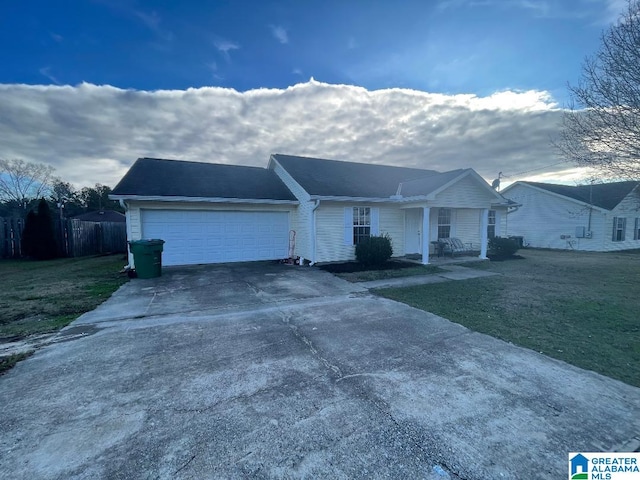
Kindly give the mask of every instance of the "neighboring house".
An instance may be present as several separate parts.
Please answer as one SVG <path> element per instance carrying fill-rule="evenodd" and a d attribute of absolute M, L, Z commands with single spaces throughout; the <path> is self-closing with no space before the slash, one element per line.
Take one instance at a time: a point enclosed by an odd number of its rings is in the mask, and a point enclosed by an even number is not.
<path fill-rule="evenodd" d="M 508 214 L 508 231 L 510 235 L 523 236 L 525 243 L 532 247 L 594 251 L 610 251 L 640 248 L 640 182 L 632 181 L 576 186 L 561 185 L 521 181 L 513 184 L 502 191 L 503 196 L 522 205 Z"/>
<path fill-rule="evenodd" d="M 109 222 L 124 223 L 126 220 L 126 216 L 119 212 L 112 210 L 106 210 L 102 211 L 97 211 L 89 212 L 74 216 L 72 219 L 83 221 L 93 222 L 100 223 Z"/>
<path fill-rule="evenodd" d="M 424 253 L 422 263 L 428 263 L 433 241 L 443 237 L 457 237 L 477 250 L 486 259 L 487 237 L 504 232 L 508 201 L 495 191 L 473 169 L 462 169 L 441 173 L 430 170 L 338 161 L 273 154 L 266 168 L 249 167 L 145 158 L 138 159 L 110 195 L 111 199 L 120 200 L 126 209 L 128 239 L 157 238 L 165 240 L 163 259 L 164 265 L 174 265 L 280 259 L 295 255 L 314 263 L 351 260 L 355 258 L 355 243 L 371 235 L 389 234 L 395 256 Z"/>

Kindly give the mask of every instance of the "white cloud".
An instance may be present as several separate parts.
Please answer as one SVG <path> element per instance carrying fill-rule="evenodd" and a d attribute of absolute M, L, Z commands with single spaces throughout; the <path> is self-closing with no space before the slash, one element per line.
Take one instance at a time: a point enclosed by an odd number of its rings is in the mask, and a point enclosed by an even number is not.
<path fill-rule="evenodd" d="M 215 47 L 221 52 L 227 61 L 230 61 L 230 57 L 229 52 L 235 50 L 240 49 L 240 46 L 236 43 L 226 40 L 222 39 L 214 42 Z"/>
<path fill-rule="evenodd" d="M 607 23 L 617 23 L 619 20 L 622 13 L 628 11 L 628 0 L 605 0 L 606 4 L 606 19 Z"/>
<path fill-rule="evenodd" d="M 284 27 L 275 25 L 269 25 L 273 35 L 279 42 L 283 44 L 287 44 L 289 41 L 287 30 Z"/>
<path fill-rule="evenodd" d="M 51 81 L 56 84 L 60 83 L 56 77 L 51 73 L 51 68 L 47 66 L 48 67 L 43 67 L 39 69 L 39 73 Z"/>
<path fill-rule="evenodd" d="M 439 0 L 436 6 L 437 11 L 446 11 L 450 9 L 458 9 L 462 8 L 467 9 L 473 8 L 478 9 L 515 9 L 524 11 L 537 18 L 547 18 L 562 19 L 566 18 L 579 19 L 589 18 L 596 16 L 599 20 L 602 15 L 601 2 L 606 2 L 608 9 L 614 8 L 609 4 L 619 4 L 624 1 L 625 5 L 627 0 L 577 0 L 573 2 L 540 0 Z"/>
<path fill-rule="evenodd" d="M 520 178 L 516 174 L 536 169 L 537 175 L 568 169 L 568 165 L 541 168 L 559 161 L 549 143 L 557 130 L 562 113 L 546 92 L 499 92 L 487 97 L 435 94 L 405 89 L 368 90 L 362 87 L 326 84 L 311 80 L 285 89 L 257 89 L 244 92 L 216 87 L 167 91 L 137 91 L 97 85 L 58 86 L 0 85 L 0 158 L 20 158 L 54 165 L 59 176 L 80 186 L 101 183 L 114 186 L 137 157 L 144 156 L 247 165 L 265 166 L 271 152 L 446 170 L 472 167 L 490 181 L 501 171 L 512 181 Z M 561 172 L 548 178 L 561 179 L 566 173 Z"/>
<path fill-rule="evenodd" d="M 139 10 L 132 10 L 132 13 L 146 26 L 152 30 L 156 31 L 160 29 L 161 18 L 159 14 L 155 11 L 148 12 Z"/>

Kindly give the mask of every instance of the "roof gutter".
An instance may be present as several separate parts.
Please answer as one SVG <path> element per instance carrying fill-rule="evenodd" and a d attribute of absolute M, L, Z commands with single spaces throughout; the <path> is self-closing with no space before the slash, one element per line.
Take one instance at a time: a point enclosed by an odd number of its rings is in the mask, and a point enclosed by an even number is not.
<path fill-rule="evenodd" d="M 311 195 L 310 199 L 314 201 L 324 201 L 347 202 L 355 202 L 380 203 L 387 203 L 397 201 L 390 197 L 362 197 L 340 196 L 327 196 Z"/>
<path fill-rule="evenodd" d="M 112 200 L 124 201 L 122 200 L 137 201 L 177 202 L 208 203 L 223 203 L 246 204 L 261 204 L 284 205 L 296 205 L 300 203 L 296 200 L 259 199 L 234 198 L 214 197 L 196 197 L 174 196 L 154 196 L 132 195 L 122 195 L 112 194 L 108 196 Z"/>

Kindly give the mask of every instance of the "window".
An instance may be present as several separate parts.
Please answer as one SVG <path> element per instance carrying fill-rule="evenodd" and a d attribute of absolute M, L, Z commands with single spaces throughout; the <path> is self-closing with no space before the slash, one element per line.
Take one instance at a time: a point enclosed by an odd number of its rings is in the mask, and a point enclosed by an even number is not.
<path fill-rule="evenodd" d="M 494 210 L 489 210 L 488 215 L 488 225 L 487 230 L 488 238 L 493 238 L 495 237 L 496 221 L 496 211 Z"/>
<path fill-rule="evenodd" d="M 353 244 L 357 246 L 361 241 L 369 238 L 371 234 L 371 211 L 370 207 L 353 207 Z"/>
<path fill-rule="evenodd" d="M 626 218 L 622 217 L 613 217 L 613 232 L 612 241 L 624 241 L 625 239 L 626 222 Z"/>
<path fill-rule="evenodd" d="M 438 239 L 443 238 L 449 238 L 451 233 L 451 209 L 444 208 L 440 208 L 438 212 Z"/>
<path fill-rule="evenodd" d="M 640 218 L 635 218 L 634 236 L 634 240 L 640 240 Z"/>

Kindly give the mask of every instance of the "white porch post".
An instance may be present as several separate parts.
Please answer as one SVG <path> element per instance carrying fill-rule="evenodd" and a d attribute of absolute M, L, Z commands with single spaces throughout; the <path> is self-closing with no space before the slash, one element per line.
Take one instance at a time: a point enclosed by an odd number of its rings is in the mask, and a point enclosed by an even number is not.
<path fill-rule="evenodd" d="M 487 259 L 488 230 L 488 218 L 489 210 L 490 209 L 486 208 L 481 210 L 480 232 L 481 244 L 481 249 L 479 257 L 481 259 Z"/>
<path fill-rule="evenodd" d="M 430 207 L 423 207 L 422 232 L 421 240 L 422 246 L 422 264 L 426 265 L 429 264 L 429 259 L 430 231 Z"/>

